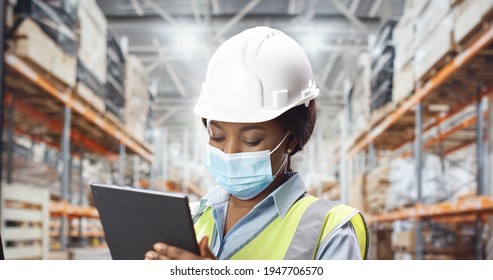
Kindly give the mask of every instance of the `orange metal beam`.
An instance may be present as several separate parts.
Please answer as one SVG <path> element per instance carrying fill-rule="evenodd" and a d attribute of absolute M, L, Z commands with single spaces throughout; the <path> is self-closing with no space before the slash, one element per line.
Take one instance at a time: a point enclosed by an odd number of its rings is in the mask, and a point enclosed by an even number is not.
<path fill-rule="evenodd" d="M 453 110 L 444 116 L 437 118 L 437 120 L 431 124 L 430 124 L 423 130 L 425 133 L 430 130 L 436 127 L 452 117 L 462 112 L 471 105 L 477 103 L 477 99 L 473 98 L 468 102 L 462 105 L 457 107 Z M 481 99 L 487 96 L 493 96 L 493 85 L 491 85 L 491 86 L 480 94 Z M 414 136 L 410 140 L 400 144 L 392 148 L 391 150 L 396 150 L 409 143 L 413 141 L 414 140 Z"/>
<path fill-rule="evenodd" d="M 19 100 L 15 100 L 15 106 L 16 110 L 36 120 L 41 122 L 45 125 L 50 129 L 57 132 L 62 133 L 63 129 L 62 124 L 59 122 L 52 120 L 46 116 L 38 112 L 33 108 Z M 72 142 L 77 143 L 81 143 L 87 148 L 92 151 L 96 152 L 104 156 L 111 154 L 106 148 L 96 143 L 92 140 L 84 136 L 76 130 L 72 129 L 70 135 Z"/>
<path fill-rule="evenodd" d="M 80 206 L 72 205 L 65 201 L 50 201 L 50 217 L 57 217 L 66 216 L 70 218 L 84 217 L 91 218 L 99 218 L 99 214 L 96 208 L 87 206 Z"/>
<path fill-rule="evenodd" d="M 440 217 L 469 214 L 474 213 L 493 213 L 493 197 L 489 196 L 480 196 L 476 197 L 470 198 L 455 202 L 445 202 L 432 205 L 424 205 L 420 204 L 415 206 L 383 214 L 376 215 L 369 217 L 370 223 L 387 222 L 408 219 L 416 219 L 436 217 Z"/>
<path fill-rule="evenodd" d="M 140 155 L 151 163 L 154 159 L 150 149 L 146 145 L 142 145 L 138 142 L 128 135 L 120 131 L 93 110 L 85 106 L 72 97 L 70 93 L 60 91 L 47 80 L 33 70 L 30 66 L 14 55 L 10 53 L 5 53 L 5 61 L 7 65 L 16 71 L 61 102 L 69 107 L 76 112 L 83 116 L 91 122 L 95 124 L 109 135 L 115 138 L 136 153 Z"/>
<path fill-rule="evenodd" d="M 388 116 L 379 124 L 375 127 L 364 137 L 349 150 L 348 155 L 352 156 L 356 153 L 361 150 L 378 137 L 393 124 L 422 100 L 422 99 L 435 90 L 440 86 L 458 70 L 468 63 L 471 60 L 483 49 L 493 42 L 493 26 L 490 26 L 488 30 L 483 33 L 481 37 L 468 48 L 459 54 L 449 63 L 445 66 L 421 88 L 416 89 L 415 93 L 398 108 Z"/>

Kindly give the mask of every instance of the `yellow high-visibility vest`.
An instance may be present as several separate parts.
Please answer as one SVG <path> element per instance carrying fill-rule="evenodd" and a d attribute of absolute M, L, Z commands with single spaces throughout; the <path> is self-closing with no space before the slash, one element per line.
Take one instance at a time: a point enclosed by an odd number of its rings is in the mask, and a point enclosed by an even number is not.
<path fill-rule="evenodd" d="M 278 217 L 272 222 L 253 239 L 233 254 L 229 259 L 248 260 L 314 259 L 316 255 L 319 245 L 345 223 L 350 222 L 355 230 L 359 245 L 360 252 L 363 259 L 367 259 L 369 240 L 369 236 L 366 224 L 360 212 L 349 206 L 309 196 L 305 196 L 294 204 L 289 210 L 284 218 Z M 204 235 L 208 235 L 210 244 L 215 224 L 213 217 L 213 208 L 208 206 L 194 224 L 197 239 L 200 240 Z"/>

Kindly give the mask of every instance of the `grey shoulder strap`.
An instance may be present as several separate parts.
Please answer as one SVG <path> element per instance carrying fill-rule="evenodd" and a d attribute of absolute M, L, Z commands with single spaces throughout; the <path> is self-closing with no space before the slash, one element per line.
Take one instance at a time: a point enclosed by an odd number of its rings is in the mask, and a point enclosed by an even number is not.
<path fill-rule="evenodd" d="M 327 212 L 339 204 L 339 203 L 322 199 L 319 199 L 312 203 L 305 211 L 298 225 L 292 240 L 286 253 L 283 259 L 290 260 L 308 260 L 312 259 L 316 249 L 317 249 L 321 231 L 324 224 Z"/>

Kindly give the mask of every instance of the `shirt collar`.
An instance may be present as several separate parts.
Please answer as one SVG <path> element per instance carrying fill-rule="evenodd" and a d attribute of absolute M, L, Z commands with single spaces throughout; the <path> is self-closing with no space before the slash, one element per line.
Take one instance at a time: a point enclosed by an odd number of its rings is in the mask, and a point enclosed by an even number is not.
<path fill-rule="evenodd" d="M 290 173 L 291 177 L 253 208 L 265 207 L 273 203 L 280 217 L 283 218 L 294 203 L 306 192 L 305 183 L 298 173 Z M 210 191 L 199 201 L 199 205 L 194 214 L 198 214 L 204 211 L 208 207 L 226 202 L 229 198 L 230 194 L 218 185 Z"/>

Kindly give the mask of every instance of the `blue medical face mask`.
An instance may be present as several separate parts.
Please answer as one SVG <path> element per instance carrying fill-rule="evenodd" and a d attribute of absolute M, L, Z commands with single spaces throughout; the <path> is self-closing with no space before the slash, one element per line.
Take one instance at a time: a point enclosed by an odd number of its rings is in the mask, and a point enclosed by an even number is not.
<path fill-rule="evenodd" d="M 208 145 L 206 161 L 206 165 L 219 185 L 232 195 L 242 200 L 248 200 L 258 195 L 272 183 L 275 177 L 285 165 L 288 158 L 288 153 L 275 175 L 272 175 L 270 155 L 276 151 L 289 135 L 289 131 L 273 151 L 266 150 L 255 152 L 250 152 L 227 154 L 215 147 Z"/>

